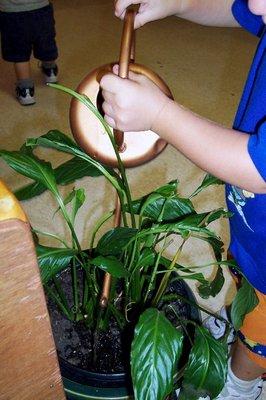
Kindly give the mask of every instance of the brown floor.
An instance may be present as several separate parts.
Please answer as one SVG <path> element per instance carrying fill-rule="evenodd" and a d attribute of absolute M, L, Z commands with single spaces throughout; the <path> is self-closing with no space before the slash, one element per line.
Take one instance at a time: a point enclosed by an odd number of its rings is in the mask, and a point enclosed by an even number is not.
<path fill-rule="evenodd" d="M 234 116 L 243 84 L 256 46 L 256 39 L 241 29 L 229 29 L 202 27 L 172 17 L 164 20 L 149 24 L 137 31 L 136 61 L 145 65 L 159 74 L 167 83 L 173 92 L 175 99 L 195 112 L 230 127 Z M 60 54 L 59 64 L 60 72 L 60 83 L 72 88 L 76 87 L 86 74 L 96 67 L 118 59 L 122 23 L 113 16 L 112 0 L 54 0 L 55 16 L 57 28 L 57 38 Z M 12 65 L 1 61 L 0 86 L 0 98 L 1 120 L 0 128 L 1 148 L 13 150 L 19 148 L 27 137 L 38 136 L 52 129 L 58 129 L 70 135 L 68 116 L 70 98 L 66 95 L 44 86 L 36 60 L 32 60 L 32 71 L 36 87 L 36 105 L 29 107 L 21 107 L 14 98 L 14 76 Z M 180 191 L 185 194 L 190 193 L 203 178 L 204 172 L 193 165 L 169 145 L 160 156 L 148 164 L 128 171 L 134 195 L 138 196 L 177 177 L 181 181 Z M 89 239 L 89 227 L 93 220 L 112 205 L 114 196 L 109 186 L 101 179 L 94 180 L 83 179 L 75 184 L 86 188 L 88 206 L 80 212 L 77 227 L 78 234 L 84 247 Z M 63 224 L 58 216 L 53 217 L 54 205 L 47 193 L 36 200 L 25 202 L 24 207 L 30 218 L 32 225 L 42 230 L 57 233 L 64 231 Z M 223 189 L 218 187 L 209 190 L 197 200 L 197 210 L 206 210 L 211 207 L 224 205 Z M 224 291 L 215 299 L 201 303 L 216 311 L 224 301 L 229 302 L 235 292 L 228 275 Z M 193 244 L 190 249 L 187 260 L 192 263 L 205 263 L 211 256 L 209 248 Z M 19 179 L 0 159 L 0 175 L 13 189 L 19 187 L 25 180 Z M 227 245 L 228 241 L 227 222 L 225 221 L 216 227 Z M 50 158 L 55 165 L 64 159 L 63 154 L 53 153 Z M 47 151 L 43 150 L 41 154 L 45 156 Z M 208 276 L 212 271 L 207 271 Z"/>

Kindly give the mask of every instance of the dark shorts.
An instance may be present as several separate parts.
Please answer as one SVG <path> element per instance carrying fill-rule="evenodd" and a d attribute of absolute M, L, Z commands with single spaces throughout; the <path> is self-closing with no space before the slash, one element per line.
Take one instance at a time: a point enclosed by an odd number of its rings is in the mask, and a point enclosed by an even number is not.
<path fill-rule="evenodd" d="M 42 61 L 51 61 L 57 59 L 58 55 L 58 52 L 55 40 L 55 23 L 52 4 L 37 10 L 23 12 L 0 12 L 1 42 L 3 59 L 10 62 L 24 62 L 29 61 L 32 53 L 33 52 L 34 57 Z"/>

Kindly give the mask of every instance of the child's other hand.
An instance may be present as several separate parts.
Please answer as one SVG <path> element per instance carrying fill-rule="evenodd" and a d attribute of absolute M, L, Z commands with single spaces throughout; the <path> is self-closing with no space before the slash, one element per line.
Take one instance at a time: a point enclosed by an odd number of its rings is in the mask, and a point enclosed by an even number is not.
<path fill-rule="evenodd" d="M 139 131 L 154 130 L 154 125 L 158 116 L 166 104 L 170 99 L 149 79 L 142 75 L 130 72 L 129 79 L 123 79 L 114 74 L 106 74 L 101 80 L 100 85 L 102 89 L 102 93 L 104 98 L 103 108 L 106 122 L 113 128 L 126 132 L 131 131 Z M 117 66 L 114 66 L 114 72 L 117 73 Z"/>
<path fill-rule="evenodd" d="M 133 4 L 141 4 L 135 18 L 134 28 L 136 29 L 142 26 L 148 22 L 153 21 L 164 18 L 168 16 L 174 15 L 179 13 L 182 5 L 183 1 L 179 0 L 116 0 L 115 3 L 115 14 L 119 19 L 124 19 L 125 14 L 127 7 Z"/>

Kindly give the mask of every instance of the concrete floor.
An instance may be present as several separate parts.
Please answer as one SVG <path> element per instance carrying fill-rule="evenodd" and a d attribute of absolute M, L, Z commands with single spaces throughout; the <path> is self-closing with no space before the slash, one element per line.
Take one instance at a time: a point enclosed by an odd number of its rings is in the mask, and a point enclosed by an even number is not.
<path fill-rule="evenodd" d="M 145 65 L 156 72 L 167 82 L 177 101 L 201 115 L 228 126 L 232 123 L 246 75 L 255 50 L 256 39 L 241 29 L 228 29 L 203 27 L 172 17 L 164 20 L 148 24 L 137 32 L 136 61 Z M 112 0 L 53 0 L 57 30 L 57 39 L 60 55 L 58 62 L 60 70 L 60 83 L 74 89 L 89 71 L 101 65 L 118 59 L 122 26 L 121 22 L 113 16 Z M 70 98 L 64 94 L 43 85 L 42 77 L 37 65 L 37 61 L 32 59 L 32 72 L 35 83 L 37 105 L 29 107 L 21 107 L 14 98 L 14 75 L 12 66 L 1 60 L 0 93 L 1 122 L 0 127 L 1 149 L 17 150 L 27 137 L 38 136 L 52 129 L 58 129 L 71 136 L 68 117 Z M 162 154 L 150 163 L 127 171 L 135 198 L 177 177 L 180 181 L 180 190 L 182 194 L 190 194 L 203 178 L 204 172 L 193 165 L 174 149 L 168 146 Z M 89 241 L 89 228 L 96 217 L 104 211 L 113 207 L 113 192 L 102 178 L 94 179 L 83 179 L 77 182 L 76 187 L 85 187 L 89 206 L 79 213 L 77 228 L 78 235 L 84 248 Z M 49 195 L 44 193 L 36 199 L 23 204 L 33 226 L 42 230 L 57 233 L 64 231 L 63 223 L 58 216 L 53 217 L 54 205 Z M 211 208 L 224 206 L 223 188 L 215 186 L 197 199 L 197 209 L 203 211 Z M 216 311 L 225 302 L 230 302 L 234 294 L 234 289 L 230 277 L 226 273 L 226 284 L 221 294 L 214 299 L 207 301 L 200 300 L 203 306 Z M 204 263 L 212 257 L 209 248 L 194 243 L 188 250 L 188 261 L 192 263 Z M 18 178 L 0 159 L 0 175 L 13 190 L 25 183 L 26 179 Z M 228 241 L 227 223 L 224 221 L 215 227 L 227 245 Z M 63 154 L 54 152 L 50 157 L 54 166 L 66 158 Z M 43 149 L 40 154 L 46 157 L 47 151 Z M 66 193 L 72 186 L 63 189 Z M 46 238 L 44 244 L 50 242 Z"/>

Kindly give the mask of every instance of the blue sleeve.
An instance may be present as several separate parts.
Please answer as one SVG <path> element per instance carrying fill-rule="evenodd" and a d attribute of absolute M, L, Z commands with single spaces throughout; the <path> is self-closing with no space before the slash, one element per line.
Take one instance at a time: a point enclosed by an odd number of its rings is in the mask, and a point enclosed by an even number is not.
<path fill-rule="evenodd" d="M 232 11 L 233 15 L 240 25 L 251 33 L 257 36 L 261 36 L 265 26 L 261 16 L 259 16 L 252 14 L 248 7 L 248 1 L 246 0 L 235 0 L 232 7 Z"/>
<path fill-rule="evenodd" d="M 250 136 L 248 143 L 248 151 L 251 158 L 255 166 L 262 177 L 266 182 L 266 121 L 262 123 L 258 129 L 257 133 L 250 135 Z"/>

